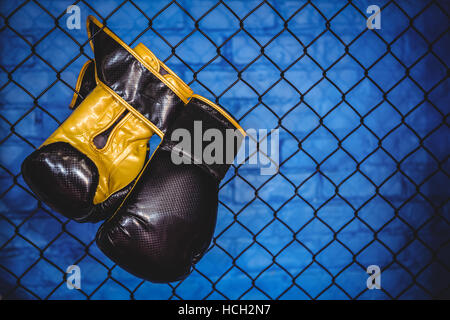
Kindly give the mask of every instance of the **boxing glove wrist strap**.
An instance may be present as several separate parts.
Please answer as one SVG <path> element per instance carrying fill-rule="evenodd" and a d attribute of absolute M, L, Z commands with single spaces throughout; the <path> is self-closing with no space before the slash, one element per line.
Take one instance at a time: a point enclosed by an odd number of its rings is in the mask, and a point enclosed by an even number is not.
<path fill-rule="evenodd" d="M 183 163 L 197 165 L 220 181 L 224 176 L 234 159 L 245 136 L 245 132 L 233 118 L 221 108 L 210 101 L 198 95 L 194 95 L 186 107 L 178 118 L 174 122 L 167 132 L 165 138 L 161 144 L 161 149 L 172 153 L 172 160 L 177 164 Z"/>

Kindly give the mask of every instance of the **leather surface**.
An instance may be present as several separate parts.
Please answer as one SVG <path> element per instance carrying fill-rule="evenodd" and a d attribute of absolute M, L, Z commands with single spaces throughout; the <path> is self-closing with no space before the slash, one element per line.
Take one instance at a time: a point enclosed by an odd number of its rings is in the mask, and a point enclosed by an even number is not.
<path fill-rule="evenodd" d="M 127 186 L 138 174 L 143 167 L 147 152 L 147 144 L 153 132 L 146 124 L 129 113 L 113 127 L 103 148 L 97 148 L 94 143 L 94 139 L 102 133 L 109 130 L 116 121 L 127 109 L 120 104 L 107 92 L 101 87 L 96 87 L 80 105 L 43 144 L 44 146 L 57 142 L 68 142 L 94 162 L 99 174 L 99 180 L 92 204 L 97 204 L 106 200 L 109 196 Z"/>
<path fill-rule="evenodd" d="M 226 129 L 239 127 L 223 110 L 204 99 L 194 99 L 184 108 L 182 113 L 172 124 L 159 147 L 142 173 L 133 189 L 116 214 L 102 225 L 97 234 L 96 241 L 100 249 L 117 264 L 134 275 L 153 282 L 162 283 L 180 280 L 188 276 L 194 266 L 204 254 L 210 244 L 216 224 L 218 201 L 218 186 L 229 165 L 223 164 L 206 165 L 202 164 L 174 164 L 171 158 L 174 144 L 171 140 L 171 132 L 179 128 L 191 129 L 194 120 L 201 120 L 206 128 L 214 128 L 224 133 Z"/>
<path fill-rule="evenodd" d="M 242 129 L 232 117 L 221 108 L 204 98 L 194 95 L 182 114 L 176 119 L 167 133 L 167 138 L 163 140 L 160 147 L 166 150 L 176 152 L 185 157 L 191 162 L 196 164 L 220 181 L 226 173 L 231 163 L 227 161 L 226 156 L 228 150 L 230 160 L 233 160 L 243 140 L 244 134 Z M 226 139 L 219 141 L 221 147 L 220 153 L 222 156 L 217 163 L 207 163 L 203 157 L 203 152 L 211 142 L 196 136 L 194 124 L 196 121 L 201 123 L 202 134 L 211 129 L 219 130 L 225 138 L 227 130 L 233 130 L 236 134 L 232 145 L 233 149 L 227 150 L 225 142 L 231 142 L 231 140 L 226 141 Z M 178 146 L 180 142 L 171 140 L 172 135 L 175 129 L 184 129 L 193 137 L 190 141 L 190 149 L 191 153 L 186 153 L 186 150 L 180 150 Z M 200 154 L 194 154 L 196 149 L 195 143 L 202 139 L 202 143 L 200 149 Z M 219 152 L 219 150 L 214 151 Z"/>
<path fill-rule="evenodd" d="M 90 159 L 67 143 L 62 142 L 58 142 L 46 146 L 33 152 L 22 164 L 22 171 L 24 179 L 34 192 L 45 202 L 49 204 L 54 210 L 68 213 L 75 219 L 83 218 L 85 212 L 90 210 L 99 176 L 96 166 Z"/>
<path fill-rule="evenodd" d="M 188 99 L 184 96 L 184 88 L 187 87 L 184 83 L 180 86 L 183 90 L 179 89 L 161 75 L 159 73 L 159 69 L 153 70 L 150 64 L 148 69 L 143 63 L 145 60 L 140 61 L 136 58 L 138 54 L 126 46 L 118 39 L 114 39 L 107 28 L 103 29 L 95 21 L 91 19 L 88 24 L 88 32 L 93 38 L 91 41 L 94 53 L 98 79 L 110 88 L 122 98 L 131 106 L 157 127 L 163 133 L 167 130 L 168 124 L 177 116 Z M 152 56 L 146 59 L 152 59 Z"/>
<path fill-rule="evenodd" d="M 184 165 L 176 166 L 171 163 L 169 151 L 157 150 L 148 169 L 143 174 L 120 211 L 99 229 L 97 237 L 97 243 L 100 249 L 115 262 L 133 274 L 153 282 L 168 282 L 182 279 L 190 273 L 191 267 L 207 249 L 213 235 L 216 220 L 218 185 L 215 179 L 195 166 Z"/>
<path fill-rule="evenodd" d="M 83 66 L 78 77 L 75 89 L 76 91 L 74 94 L 72 101 L 69 107 L 72 109 L 76 109 L 92 90 L 96 87 L 95 74 L 95 64 L 93 60 L 88 60 Z"/>
<path fill-rule="evenodd" d="M 74 175 L 57 175 L 50 170 L 43 171 L 41 175 L 32 174 L 30 170 L 25 170 L 26 180 L 30 185 L 40 185 L 37 195 L 49 205 L 58 208 L 59 212 L 78 221 L 89 220 L 110 216 L 125 197 L 143 166 L 148 153 L 148 141 L 155 130 L 161 136 L 167 122 L 177 115 L 193 91 L 166 67 L 144 45 L 138 44 L 136 53 L 106 28 L 102 29 L 96 20 L 90 17 L 88 21 L 88 32 L 95 31 L 91 40 L 96 60 L 92 63 L 86 63 L 81 72 L 77 84 L 80 93 L 75 100 L 76 109 L 44 143 L 35 154 L 43 153 L 39 157 L 66 157 L 65 152 L 71 153 L 67 149 L 47 151 L 47 146 L 64 142 L 70 145 L 92 162 L 98 177 L 88 181 L 93 184 L 89 190 L 95 190 L 89 206 L 84 201 L 77 206 L 77 201 L 81 201 L 77 193 L 73 193 L 73 199 L 69 199 L 70 192 L 66 192 L 65 200 L 73 206 L 63 206 L 57 193 L 50 187 L 46 190 L 36 179 L 44 179 L 46 175 L 53 179 L 63 179 L 58 185 L 70 185 Z M 75 167 L 65 169 L 69 171 L 77 169 L 74 162 L 65 163 Z M 78 98 L 90 91 L 78 105 Z M 98 85 L 92 89 L 92 77 Z M 149 117 L 156 123 L 148 122 Z M 136 110 L 143 112 L 136 114 Z M 176 93 L 171 89 L 175 87 Z"/>
<path fill-rule="evenodd" d="M 80 220 L 80 222 L 96 222 L 110 218 L 113 213 L 117 210 L 127 195 L 132 189 L 134 185 L 136 179 L 129 184 L 123 188 L 112 194 L 104 201 L 98 204 L 94 205 L 88 210 L 86 210 L 87 213 L 85 217 Z"/>
<path fill-rule="evenodd" d="M 155 56 L 144 44 L 140 43 L 134 48 L 134 52 L 142 58 L 149 66 L 153 68 L 155 72 L 160 73 L 166 81 L 172 84 L 180 95 L 181 99 L 185 102 L 192 96 L 193 92 L 177 75 Z M 95 70 L 95 64 L 94 60 L 88 60 L 83 66 L 78 77 L 74 95 L 71 104 L 69 108 L 76 109 L 92 90 L 96 87 Z"/>

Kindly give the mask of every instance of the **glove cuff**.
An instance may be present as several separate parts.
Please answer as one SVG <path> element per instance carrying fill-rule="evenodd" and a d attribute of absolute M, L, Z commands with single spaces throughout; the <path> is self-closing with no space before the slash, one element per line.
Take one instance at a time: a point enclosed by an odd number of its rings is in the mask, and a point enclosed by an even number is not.
<path fill-rule="evenodd" d="M 172 152 L 172 160 L 177 164 L 193 164 L 198 166 L 212 175 L 218 180 L 222 180 L 228 169 L 233 162 L 236 155 L 245 136 L 245 132 L 235 119 L 220 107 L 203 97 L 197 95 L 193 95 L 188 104 L 180 115 L 169 128 L 161 144 L 160 148 Z"/>
<path fill-rule="evenodd" d="M 162 64 L 150 51 L 142 45 L 138 45 L 134 51 L 110 30 L 93 17 L 89 16 L 87 22 L 88 33 L 95 58 L 96 80 L 97 84 L 107 90 L 116 98 L 132 113 L 151 127 L 161 137 L 167 130 L 169 123 L 175 119 L 192 94 L 192 90 L 178 77 L 169 69 Z M 145 53 L 146 59 L 142 58 L 139 54 Z"/>

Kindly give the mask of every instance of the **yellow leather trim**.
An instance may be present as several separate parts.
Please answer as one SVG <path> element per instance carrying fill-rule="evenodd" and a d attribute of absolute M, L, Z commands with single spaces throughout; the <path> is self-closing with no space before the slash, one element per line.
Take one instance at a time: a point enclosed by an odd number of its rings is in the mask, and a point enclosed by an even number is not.
<path fill-rule="evenodd" d="M 67 142 L 84 154 L 94 162 L 99 172 L 99 181 L 94 198 L 94 204 L 101 203 L 133 181 L 136 177 L 140 178 L 143 172 L 142 168 L 146 168 L 150 161 L 145 162 L 148 141 L 154 132 L 163 138 L 163 133 L 152 123 L 110 88 L 99 80 L 96 73 L 97 87 L 86 97 L 78 107 L 44 143 L 42 146 L 57 142 Z M 144 65 L 151 72 L 177 94 L 183 102 L 187 103 L 193 92 L 178 76 L 154 56 L 154 54 L 143 45 L 139 44 L 134 51 L 108 29 L 104 27 L 93 17 L 89 15 L 87 25 L 92 22 L 100 27 Z M 106 144 L 101 150 L 97 149 L 93 143 L 94 137 L 108 129 L 126 109 L 130 111 L 114 128 L 110 133 Z M 245 137 L 245 132 L 234 119 L 218 106 L 201 96 L 194 95 L 223 114 Z M 89 62 L 83 66 L 77 81 L 77 88 L 81 87 L 81 82 Z M 161 66 L 169 73 L 164 75 L 159 74 Z M 71 102 L 77 101 L 75 95 Z"/>
<path fill-rule="evenodd" d="M 193 94 L 193 90 L 174 72 L 161 61 L 162 60 L 157 59 L 155 55 L 143 44 L 139 43 L 134 49 L 135 52 L 140 55 L 143 59 L 149 63 L 149 65 L 154 66 L 154 70 L 159 73 L 162 66 L 168 74 L 162 75 L 164 78 L 177 88 L 180 93 L 186 100 L 182 100 L 186 103 Z"/>
<path fill-rule="evenodd" d="M 83 65 L 76 82 L 75 91 L 72 98 L 71 102 L 69 106 L 70 109 L 73 109 L 76 102 L 78 96 L 78 92 L 80 91 L 81 84 L 84 77 L 84 75 L 89 64 L 93 62 L 93 60 L 89 60 Z"/>
<path fill-rule="evenodd" d="M 215 109 L 227 118 L 239 131 L 243 136 L 244 138 L 247 134 L 246 133 L 240 125 L 224 110 L 219 106 L 215 104 L 211 101 L 204 97 L 196 94 L 195 94 L 190 98 L 196 98 L 206 103 Z M 162 140 L 158 146 L 147 161 L 137 177 L 130 191 L 126 196 L 114 213 L 113 213 L 109 219 L 106 220 L 110 220 L 118 213 L 125 202 L 134 189 L 137 183 L 141 177 L 144 171 L 147 167 L 161 144 Z"/>
<path fill-rule="evenodd" d="M 134 51 L 143 58 L 143 60 L 151 66 L 155 72 L 159 73 L 160 71 L 160 66 L 159 61 L 153 53 L 147 48 L 146 48 L 144 44 L 140 43 L 135 46 Z"/>
<path fill-rule="evenodd" d="M 215 104 L 211 101 L 204 97 L 196 94 L 195 94 L 190 98 L 196 98 L 206 103 L 215 109 L 219 112 L 228 120 L 235 126 L 235 128 L 239 130 L 244 137 L 246 136 L 246 133 L 240 125 L 224 110 L 219 106 Z"/>
<path fill-rule="evenodd" d="M 121 97 L 105 84 L 98 80 L 95 74 L 98 85 L 82 102 L 54 133 L 42 144 L 45 145 L 57 142 L 64 142 L 68 143 L 91 159 L 97 167 L 99 175 L 99 181 L 94 198 L 94 204 L 98 204 L 108 199 L 110 195 L 120 190 L 129 184 L 139 173 L 144 165 L 147 151 L 147 143 L 153 133 L 157 133 L 161 138 L 164 134 L 151 122 L 131 106 Z M 119 121 L 110 132 L 107 142 L 102 149 L 97 149 L 92 141 L 96 136 L 111 127 L 125 110 L 130 110 L 129 114 Z M 81 87 L 81 82 L 89 62 L 83 66 L 77 81 L 77 88 Z M 144 60 L 150 51 L 141 50 Z"/>
<path fill-rule="evenodd" d="M 105 90 L 108 92 L 118 100 L 134 115 L 149 126 L 158 136 L 163 137 L 163 133 L 160 129 L 144 116 L 133 107 L 114 91 L 105 84 L 98 79 L 97 75 L 95 75 L 98 86 L 100 86 Z"/>
<path fill-rule="evenodd" d="M 94 151 L 102 153 L 106 153 L 108 150 L 109 145 L 112 143 L 113 139 L 107 139 L 107 141 L 105 145 L 100 149 L 95 146 L 94 139 L 97 136 L 107 130 L 112 126 L 114 125 L 117 120 L 122 114 L 123 113 L 118 113 L 108 124 L 108 126 L 104 128 L 100 128 L 100 130 L 96 132 L 93 133 L 89 142 L 91 147 Z M 114 126 L 109 135 L 109 137 L 114 137 L 116 133 L 126 122 L 132 114 L 128 113 L 129 114 L 125 115 L 123 119 L 122 119 Z"/>
<path fill-rule="evenodd" d="M 92 36 L 89 29 L 89 23 L 93 23 L 95 24 L 111 37 L 138 60 L 140 62 L 161 81 L 165 84 L 186 104 L 189 100 L 190 96 L 186 96 L 186 92 L 184 92 L 185 87 L 189 88 L 182 80 L 175 75 L 175 76 L 182 84 L 181 88 L 177 86 L 179 83 L 174 84 L 173 81 L 168 81 L 164 76 L 159 73 L 159 67 L 156 69 L 149 64 L 146 60 L 156 61 L 150 57 L 146 59 L 144 59 L 136 52 L 132 49 L 110 30 L 102 24 L 94 17 L 90 14 L 87 19 L 87 30 L 89 39 L 92 50 L 94 51 L 92 39 Z M 159 62 L 156 58 L 153 53 L 151 55 Z M 147 47 L 145 51 L 151 52 Z"/>
<path fill-rule="evenodd" d="M 64 142 L 68 143 L 91 159 L 97 167 L 99 175 L 99 181 L 93 201 L 96 205 L 106 200 L 113 194 L 128 185 L 140 172 L 145 163 L 148 141 L 154 132 L 162 137 L 163 133 L 152 123 L 115 92 L 105 84 L 101 82 L 95 73 L 97 86 L 82 102 L 54 133 L 45 141 L 43 145 L 59 142 Z M 108 29 L 102 29 L 110 35 L 157 77 L 178 95 L 183 102 L 187 103 L 193 91 L 179 78 L 158 60 L 153 53 L 142 44 L 137 46 L 137 52 L 131 49 Z M 96 136 L 111 127 L 125 110 L 130 110 L 129 114 L 119 121 L 110 132 L 105 146 L 101 149 L 95 147 L 93 140 Z M 78 92 L 80 87 L 90 60 L 84 64 L 77 80 L 76 88 Z M 104 27 L 94 18 L 89 16 L 88 21 L 95 23 L 100 27 Z M 162 65 L 169 74 L 161 75 L 159 71 Z M 71 106 L 75 104 L 77 97 L 76 93 L 72 99 Z"/>
<path fill-rule="evenodd" d="M 105 147 L 99 150 L 93 145 L 92 141 L 95 136 L 109 128 L 126 109 L 120 102 L 101 86 L 97 86 L 52 135 L 45 141 L 43 145 L 59 142 L 65 142 L 70 144 L 93 161 L 98 169 L 99 181 L 94 198 L 94 204 L 103 202 L 112 194 L 129 184 L 139 173 L 145 162 L 147 147 L 147 143 L 153 132 L 145 123 L 130 114 L 124 117 L 111 132 Z"/>

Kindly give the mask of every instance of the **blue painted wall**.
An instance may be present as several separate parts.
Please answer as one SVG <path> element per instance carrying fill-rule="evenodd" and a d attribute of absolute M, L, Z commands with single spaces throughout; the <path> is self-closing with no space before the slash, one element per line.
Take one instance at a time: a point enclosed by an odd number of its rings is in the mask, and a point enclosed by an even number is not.
<path fill-rule="evenodd" d="M 186 0 L 171 4 L 167 1 L 133 1 L 152 21 L 152 23 L 129 1 L 116 10 L 121 1 L 104 0 L 79 3 L 83 27 L 79 30 L 67 30 L 64 12 L 71 1 L 2 1 L 0 5 L 0 217 L 0 293 L 4 298 L 99 299 L 202 299 L 268 299 L 348 299 L 429 298 L 450 297 L 450 250 L 448 161 L 449 57 L 449 1 L 311 1 L 224 1 L 224 5 L 211 1 Z M 244 128 L 280 129 L 280 172 L 273 176 L 261 176 L 258 168 L 246 164 L 229 171 L 222 186 L 216 237 L 210 250 L 184 282 L 167 285 L 146 283 L 120 269 L 101 253 L 93 241 L 98 225 L 80 224 L 68 221 L 36 200 L 20 176 L 20 164 L 70 113 L 68 107 L 79 70 L 91 53 L 83 23 L 88 14 L 107 17 L 107 25 L 132 47 L 142 41 L 199 93 L 221 104 L 236 117 Z M 82 269 L 82 291 L 68 290 L 63 277 L 66 267 L 77 263 Z M 367 30 L 366 9 L 371 3 L 382 7 L 380 30 Z M 366 267 L 380 265 L 382 290 L 368 290 Z"/>

